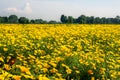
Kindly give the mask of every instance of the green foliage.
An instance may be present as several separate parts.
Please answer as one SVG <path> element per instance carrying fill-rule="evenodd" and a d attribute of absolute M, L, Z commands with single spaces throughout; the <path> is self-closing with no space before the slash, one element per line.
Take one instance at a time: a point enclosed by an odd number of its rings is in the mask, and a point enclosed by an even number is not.
<path fill-rule="evenodd" d="M 18 17 L 15 15 L 10 15 L 8 19 L 9 21 L 9 23 L 18 23 Z"/>
<path fill-rule="evenodd" d="M 62 14 L 60 19 L 62 23 L 67 23 L 68 19 L 67 20 L 67 16 L 63 15 Z"/>
<path fill-rule="evenodd" d="M 29 23 L 29 19 L 28 19 L 25 17 L 21 17 L 18 19 L 19 23 L 24 24 L 25 24 Z"/>
<path fill-rule="evenodd" d="M 18 19 L 19 18 L 15 15 L 11 15 L 8 17 L 5 16 L 1 17 L 0 15 L 0 23 L 12 23 L 17 24 L 15 23 L 26 24 L 31 24 L 29 23 L 34 24 L 62 24 L 60 23 L 67 24 L 74 24 L 72 23 L 77 24 L 120 24 L 120 16 L 117 15 L 115 18 L 111 18 L 101 17 L 102 18 L 98 17 L 91 16 L 81 15 L 77 17 L 79 18 L 74 18 L 73 16 L 69 16 L 61 15 L 60 17 L 60 21 L 62 22 L 60 22 L 53 20 L 48 21 L 41 19 L 35 19 L 29 20 L 29 19 L 25 17 L 21 17 Z"/>

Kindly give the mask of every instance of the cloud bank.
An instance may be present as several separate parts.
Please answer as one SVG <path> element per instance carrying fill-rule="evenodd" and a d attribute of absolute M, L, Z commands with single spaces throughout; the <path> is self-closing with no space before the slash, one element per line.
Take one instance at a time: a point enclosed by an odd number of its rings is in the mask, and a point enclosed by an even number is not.
<path fill-rule="evenodd" d="M 15 7 L 9 7 L 5 9 L 6 12 L 10 12 L 19 13 L 29 14 L 32 13 L 32 8 L 31 10 L 30 3 L 28 1 L 23 8 L 24 9 L 19 9 Z"/>

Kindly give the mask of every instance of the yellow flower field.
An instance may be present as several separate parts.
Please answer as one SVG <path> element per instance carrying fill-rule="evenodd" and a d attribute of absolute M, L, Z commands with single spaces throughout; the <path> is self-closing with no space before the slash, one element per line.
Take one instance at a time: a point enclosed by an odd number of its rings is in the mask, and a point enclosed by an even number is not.
<path fill-rule="evenodd" d="M 28 24 L 24 25 L 20 24 L 0 24 L 0 80 L 54 80 L 120 80 L 120 25 L 89 25 L 69 24 Z"/>

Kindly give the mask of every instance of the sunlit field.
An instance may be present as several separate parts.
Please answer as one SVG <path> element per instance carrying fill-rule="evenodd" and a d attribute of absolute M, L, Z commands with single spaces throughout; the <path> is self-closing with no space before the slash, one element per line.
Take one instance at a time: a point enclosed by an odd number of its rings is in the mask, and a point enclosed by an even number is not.
<path fill-rule="evenodd" d="M 89 25 L 69 24 L 40 24 L 42 25 L 32 24 L 25 25 L 17 24 L 0 24 L 0 80 L 120 80 L 120 25 Z"/>

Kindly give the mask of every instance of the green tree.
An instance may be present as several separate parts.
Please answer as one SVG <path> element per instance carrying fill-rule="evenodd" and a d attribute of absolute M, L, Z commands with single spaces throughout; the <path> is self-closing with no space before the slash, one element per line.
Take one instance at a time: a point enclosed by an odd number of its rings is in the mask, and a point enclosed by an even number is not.
<path fill-rule="evenodd" d="M 77 23 L 84 24 L 87 22 L 86 17 L 85 15 L 81 15 L 81 16 L 77 18 Z"/>
<path fill-rule="evenodd" d="M 0 24 L 2 20 L 2 19 L 1 15 L 0 18 Z"/>
<path fill-rule="evenodd" d="M 90 16 L 92 17 L 89 17 L 89 22 L 90 24 L 94 24 L 95 20 L 94 21 L 94 16 Z"/>
<path fill-rule="evenodd" d="M 119 24 L 120 22 L 120 16 L 117 15 L 115 18 L 115 23 Z"/>
<path fill-rule="evenodd" d="M 47 21 L 40 19 L 37 19 L 29 21 L 32 23 L 39 24 L 44 24 L 49 23 Z"/>
<path fill-rule="evenodd" d="M 2 19 L 0 20 L 2 24 L 3 23 L 8 23 L 8 17 L 5 16 L 0 18 Z"/>
<path fill-rule="evenodd" d="M 28 19 L 25 17 L 21 17 L 18 19 L 19 23 L 24 24 L 25 24 L 29 23 L 29 19 Z"/>
<path fill-rule="evenodd" d="M 41 19 L 35 19 L 35 23 L 38 24 L 43 23 L 43 20 Z"/>
<path fill-rule="evenodd" d="M 101 22 L 100 23 L 100 19 L 101 18 L 97 17 L 95 19 L 95 24 L 100 24 Z"/>
<path fill-rule="evenodd" d="M 52 20 L 47 23 L 51 24 L 57 24 L 59 22 Z"/>
<path fill-rule="evenodd" d="M 68 19 L 67 20 L 67 16 L 63 15 L 62 14 L 60 19 L 62 23 L 67 23 Z"/>
<path fill-rule="evenodd" d="M 9 21 L 9 23 L 18 23 L 18 17 L 15 15 L 10 15 L 8 19 Z"/>
<path fill-rule="evenodd" d="M 80 23 L 85 24 L 86 22 L 86 16 L 85 15 L 81 15 L 80 18 Z"/>
<path fill-rule="evenodd" d="M 32 24 L 35 23 L 35 20 L 31 19 L 33 20 L 30 20 L 30 24 L 31 22 Z"/>
<path fill-rule="evenodd" d="M 106 20 L 107 24 L 112 24 L 112 22 L 111 18 L 107 18 Z"/>
<path fill-rule="evenodd" d="M 72 16 L 68 16 L 68 23 L 73 23 L 74 22 L 74 18 Z"/>
<path fill-rule="evenodd" d="M 107 24 L 107 19 L 104 17 L 101 18 L 102 24 Z"/>

